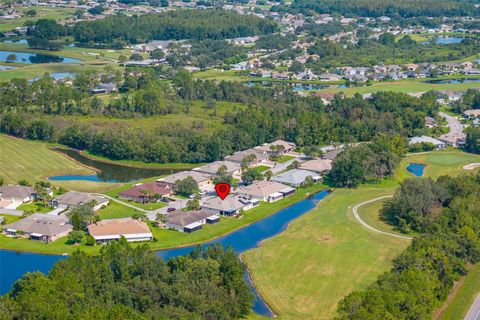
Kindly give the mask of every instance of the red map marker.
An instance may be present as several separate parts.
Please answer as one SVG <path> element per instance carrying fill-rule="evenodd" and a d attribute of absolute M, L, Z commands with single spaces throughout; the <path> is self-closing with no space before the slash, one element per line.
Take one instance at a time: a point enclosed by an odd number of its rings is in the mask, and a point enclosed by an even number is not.
<path fill-rule="evenodd" d="M 218 196 L 223 200 L 226 198 L 230 191 L 231 186 L 227 183 L 219 183 L 215 185 L 215 190 Z"/>

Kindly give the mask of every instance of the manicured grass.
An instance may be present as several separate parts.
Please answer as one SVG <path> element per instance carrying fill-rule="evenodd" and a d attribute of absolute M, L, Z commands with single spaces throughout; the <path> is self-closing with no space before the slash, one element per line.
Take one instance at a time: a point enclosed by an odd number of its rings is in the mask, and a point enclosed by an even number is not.
<path fill-rule="evenodd" d="M 54 175 L 71 174 L 90 174 L 95 173 L 90 169 L 86 168 L 75 162 L 70 160 L 62 155 L 49 149 L 49 145 L 45 143 L 14 138 L 6 135 L 0 135 L 0 168 L 2 168 L 0 175 L 5 179 L 5 183 L 15 184 L 20 180 L 26 180 L 32 183 L 41 180 L 46 180 L 46 177 Z M 69 190 L 88 191 L 102 191 L 107 190 L 119 185 L 119 184 L 84 181 L 49 181 L 52 185 L 61 186 Z"/>
<path fill-rule="evenodd" d="M 75 9 L 67 8 L 61 8 L 57 7 L 53 8 L 41 6 L 30 6 L 26 7 L 19 7 L 14 9 L 21 12 L 33 9 L 37 12 L 37 16 L 31 17 L 26 16 L 19 18 L 10 20 L 6 20 L 0 21 L 0 32 L 8 31 L 13 29 L 16 27 L 23 26 L 26 21 L 35 21 L 39 19 L 52 19 L 58 21 L 66 19 L 73 16 Z"/>
<path fill-rule="evenodd" d="M 434 177 L 446 174 L 454 175 L 463 172 L 462 165 L 480 161 L 480 156 L 448 151 L 408 156 L 400 164 L 394 179 L 386 180 L 380 184 L 363 186 L 357 189 L 338 189 L 321 201 L 318 207 L 292 222 L 287 230 L 274 238 L 264 241 L 261 247 L 247 252 L 243 256 L 250 270 L 255 283 L 262 296 L 281 319 L 329 319 L 334 318 L 338 302 L 352 291 L 364 288 L 371 283 L 381 274 L 390 268 L 392 259 L 408 246 L 409 240 L 396 238 L 373 232 L 360 225 L 352 215 L 351 208 L 358 203 L 381 196 L 392 194 L 400 181 L 411 176 L 406 170 L 407 163 L 424 161 L 427 165 L 424 175 Z M 369 222 L 379 227 L 381 221 L 374 221 L 375 215 L 371 214 Z M 360 208 L 364 210 L 378 210 L 380 205 L 374 203 L 371 207 Z"/>
<path fill-rule="evenodd" d="M 259 173 L 262 173 L 270 169 L 270 167 L 268 166 L 262 165 L 258 165 L 260 166 L 257 166 L 253 168 L 251 168 L 255 171 Z"/>
<path fill-rule="evenodd" d="M 39 213 L 46 213 L 51 211 L 55 208 L 46 206 L 48 207 L 43 206 L 42 202 L 31 202 L 29 203 L 24 203 L 20 205 L 17 209 L 18 210 L 26 211 L 26 210 Z"/>
<path fill-rule="evenodd" d="M 134 209 L 123 205 L 113 201 L 110 201 L 109 205 L 106 208 L 98 210 L 97 213 L 102 219 L 112 219 L 130 217 L 138 211 Z"/>
<path fill-rule="evenodd" d="M 480 263 L 478 263 L 471 268 L 466 276 L 463 280 L 464 281 L 456 293 L 454 298 L 439 318 L 441 320 L 450 320 L 463 319 L 466 314 L 477 296 L 480 292 Z"/>
<path fill-rule="evenodd" d="M 5 224 L 13 223 L 14 222 L 19 220 L 21 218 L 18 216 L 4 214 L 0 214 L 0 216 L 6 217 L 5 218 Z"/>
<path fill-rule="evenodd" d="M 284 163 L 295 158 L 295 157 L 287 155 L 285 155 L 278 157 L 275 161 L 275 162 L 280 163 Z"/>

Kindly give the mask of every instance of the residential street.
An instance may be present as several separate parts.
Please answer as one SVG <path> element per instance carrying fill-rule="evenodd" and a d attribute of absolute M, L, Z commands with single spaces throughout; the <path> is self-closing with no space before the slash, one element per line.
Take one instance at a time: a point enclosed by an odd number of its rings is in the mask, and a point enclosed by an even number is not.
<path fill-rule="evenodd" d="M 464 127 L 456 117 L 454 117 L 442 112 L 439 112 L 439 115 L 445 118 L 448 123 L 448 126 L 450 130 L 449 133 L 440 136 L 439 139 L 445 141 L 450 141 L 454 142 L 459 141 L 465 141 L 466 135 L 463 131 Z"/>
<path fill-rule="evenodd" d="M 465 320 L 480 320 L 480 295 L 479 293 L 476 299 L 472 305 L 464 319 Z"/>

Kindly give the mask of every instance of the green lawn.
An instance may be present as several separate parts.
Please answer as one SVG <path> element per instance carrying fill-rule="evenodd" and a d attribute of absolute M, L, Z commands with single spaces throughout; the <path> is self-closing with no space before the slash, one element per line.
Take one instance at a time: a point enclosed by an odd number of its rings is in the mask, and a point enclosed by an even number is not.
<path fill-rule="evenodd" d="M 26 7 L 19 7 L 14 9 L 21 12 L 33 9 L 37 12 L 37 15 L 33 17 L 23 16 L 25 17 L 9 20 L 4 20 L 0 21 L 0 32 L 8 31 L 13 29 L 16 27 L 23 26 L 26 21 L 35 21 L 39 19 L 52 19 L 58 21 L 66 19 L 73 16 L 75 9 L 67 8 L 59 8 L 57 7 L 53 8 L 41 6 L 30 6 Z"/>
<path fill-rule="evenodd" d="M 281 156 L 277 158 L 276 158 L 275 162 L 280 163 L 284 163 L 295 158 L 294 156 L 284 155 L 282 156 Z"/>
<path fill-rule="evenodd" d="M 98 210 L 97 213 L 102 219 L 110 219 L 123 218 L 130 217 L 138 211 L 132 208 L 123 205 L 113 201 L 110 201 L 109 205 L 106 208 Z"/>
<path fill-rule="evenodd" d="M 28 203 L 24 203 L 17 207 L 17 210 L 21 210 L 23 211 L 27 210 L 40 213 L 46 213 L 51 211 L 55 208 L 51 207 L 45 207 L 42 202 L 32 202 Z"/>
<path fill-rule="evenodd" d="M 270 166 L 260 165 L 252 168 L 255 172 L 262 173 L 270 169 L 270 167 L 268 167 Z"/>
<path fill-rule="evenodd" d="M 441 320 L 450 320 L 463 319 L 475 299 L 480 292 L 480 263 L 473 266 L 467 275 L 464 279 L 462 279 L 463 282 L 456 293 L 452 301 L 448 305 L 439 318 Z"/>
<path fill-rule="evenodd" d="M 354 218 L 351 211 L 352 206 L 364 201 L 393 193 L 399 181 L 412 175 L 405 170 L 408 162 L 423 162 L 427 164 L 425 172 L 426 176 L 437 177 L 443 174 L 457 174 L 463 171 L 462 165 L 480 161 L 480 157 L 460 152 L 434 152 L 426 154 L 409 156 L 402 160 L 394 179 L 387 180 L 378 185 L 369 185 L 354 189 L 338 189 L 321 201 L 318 207 L 291 223 L 288 229 L 279 235 L 263 242 L 261 247 L 247 252 L 243 256 L 250 270 L 255 283 L 262 296 L 281 319 L 329 319 L 334 318 L 338 301 L 351 292 L 365 287 L 390 268 L 392 259 L 406 248 L 410 241 L 372 232 L 359 224 Z M 363 218 L 366 211 L 374 210 L 375 214 L 368 212 L 369 223 L 386 229 L 391 227 L 379 221 L 375 221 L 380 203 L 375 203 L 360 209 Z"/>
<path fill-rule="evenodd" d="M 0 175 L 5 179 L 5 183 L 16 183 L 20 180 L 26 180 L 32 183 L 41 180 L 45 180 L 47 176 L 67 174 L 93 174 L 92 170 L 82 166 L 76 162 L 72 161 L 60 154 L 49 149 L 49 145 L 45 143 L 14 138 L 6 135 L 0 135 L 0 168 L 2 168 Z M 102 191 L 107 190 L 120 185 L 112 183 L 103 183 L 87 181 L 49 181 L 54 185 L 63 187 L 69 190 L 88 191 Z"/>
<path fill-rule="evenodd" d="M 14 222 L 19 220 L 21 218 L 18 216 L 4 214 L 0 214 L 0 216 L 1 216 L 5 217 L 6 221 L 5 219 L 5 224 L 13 223 Z"/>

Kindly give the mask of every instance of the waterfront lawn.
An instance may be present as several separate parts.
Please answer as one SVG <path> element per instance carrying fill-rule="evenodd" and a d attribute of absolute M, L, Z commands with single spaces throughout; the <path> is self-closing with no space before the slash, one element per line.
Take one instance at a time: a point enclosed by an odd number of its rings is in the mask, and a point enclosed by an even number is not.
<path fill-rule="evenodd" d="M 462 283 L 456 292 L 452 300 L 444 310 L 438 320 L 446 320 L 463 319 L 470 308 L 475 299 L 480 292 L 479 283 L 480 285 L 480 263 L 475 264 L 477 265 L 472 266 L 468 273 L 465 277 L 461 279 Z"/>
<path fill-rule="evenodd" d="M 0 135 L 0 168 L 8 168 L 8 170 L 3 170 L 0 174 L 7 184 L 15 184 L 20 180 L 26 180 L 33 184 L 37 181 L 42 180 L 46 181 L 46 177 L 54 175 L 72 174 L 85 175 L 94 173 L 94 171 L 83 166 L 54 151 L 50 150 L 48 143 L 20 139 L 4 135 Z M 49 181 L 52 185 L 61 186 L 68 190 L 87 191 L 104 191 L 120 185 L 120 184 L 85 181 Z"/>
<path fill-rule="evenodd" d="M 130 207 L 128 207 L 113 201 L 110 201 L 106 208 L 101 209 L 97 211 L 97 214 L 103 219 L 113 219 L 130 217 L 136 213 L 138 211 Z"/>

